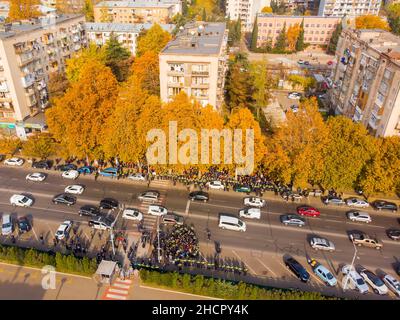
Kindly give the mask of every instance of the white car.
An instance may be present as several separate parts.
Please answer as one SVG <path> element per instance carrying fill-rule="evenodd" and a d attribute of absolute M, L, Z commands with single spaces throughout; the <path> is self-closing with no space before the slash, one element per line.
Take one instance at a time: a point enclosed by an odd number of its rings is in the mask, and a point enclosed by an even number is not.
<path fill-rule="evenodd" d="M 207 184 L 210 189 L 220 190 L 224 190 L 225 188 L 221 181 L 216 180 L 214 181 L 208 182 Z"/>
<path fill-rule="evenodd" d="M 37 181 L 41 182 L 45 180 L 46 179 L 46 175 L 43 173 L 31 173 L 26 176 L 26 180 L 30 181 L 34 181 L 38 182 Z"/>
<path fill-rule="evenodd" d="M 369 292 L 369 290 L 368 286 L 358 272 L 353 269 L 352 270 L 350 265 L 344 265 L 342 269 L 342 273 L 347 276 L 348 276 L 348 278 L 346 277 L 349 281 L 347 288 L 358 290 L 361 294 L 365 294 Z"/>
<path fill-rule="evenodd" d="M 79 185 L 68 185 L 64 190 L 65 193 L 76 194 L 82 194 L 85 188 L 83 186 Z"/>
<path fill-rule="evenodd" d="M 59 240 L 61 240 L 67 237 L 72 226 L 72 221 L 68 220 L 66 220 L 60 225 L 55 234 L 55 237 Z"/>
<path fill-rule="evenodd" d="M 266 202 L 266 201 L 260 198 L 256 197 L 247 197 L 245 198 L 244 199 L 244 205 L 249 206 L 256 207 L 260 208 L 265 206 Z"/>
<path fill-rule="evenodd" d="M 355 198 L 351 198 L 346 200 L 346 203 L 348 206 L 360 208 L 365 208 L 369 207 L 369 203 L 366 201 L 361 199 Z"/>
<path fill-rule="evenodd" d="M 67 170 L 62 173 L 62 177 L 68 179 L 72 179 L 74 180 L 78 178 L 79 174 L 80 173 L 76 170 Z"/>
<path fill-rule="evenodd" d="M 13 194 L 15 195 L 11 196 L 10 201 L 11 205 L 16 206 L 24 207 L 28 207 L 32 206 L 34 200 L 24 195 L 18 194 Z"/>
<path fill-rule="evenodd" d="M 166 215 L 168 212 L 167 208 L 163 207 L 164 206 L 154 205 L 150 205 L 148 209 L 148 213 L 152 215 L 159 216 Z"/>
<path fill-rule="evenodd" d="M 128 179 L 136 181 L 144 181 L 146 180 L 145 176 L 140 173 L 137 173 L 135 174 L 130 175 L 129 174 Z"/>
<path fill-rule="evenodd" d="M 333 252 L 335 249 L 334 243 L 328 240 L 329 239 L 313 237 L 310 241 L 310 244 L 313 249 L 317 250 L 321 250 Z"/>
<path fill-rule="evenodd" d="M 292 92 L 288 94 L 288 98 L 290 99 L 294 99 L 297 100 L 301 98 L 301 93 L 296 92 Z"/>
<path fill-rule="evenodd" d="M 241 217 L 255 219 L 260 219 L 261 211 L 259 208 L 246 208 L 239 210 L 239 216 Z"/>
<path fill-rule="evenodd" d="M 400 297 L 400 282 L 392 276 L 387 274 L 383 277 L 383 280 L 386 285 L 396 296 Z"/>
<path fill-rule="evenodd" d="M 7 165 L 12 166 L 22 166 L 24 162 L 24 160 L 20 158 L 14 157 L 14 158 L 7 159 L 3 162 Z"/>
<path fill-rule="evenodd" d="M 349 211 L 347 215 L 350 220 L 352 221 L 370 223 L 372 220 L 369 214 L 365 212 L 359 211 Z"/>
<path fill-rule="evenodd" d="M 377 275 L 370 271 L 366 269 L 361 269 L 360 274 L 363 278 L 365 282 L 369 284 L 375 293 L 381 295 L 385 295 L 388 293 L 388 289 L 384 283 Z"/>
<path fill-rule="evenodd" d="M 123 211 L 122 216 L 125 219 L 139 221 L 143 220 L 143 213 L 141 212 L 137 209 L 132 208 L 128 208 Z"/>

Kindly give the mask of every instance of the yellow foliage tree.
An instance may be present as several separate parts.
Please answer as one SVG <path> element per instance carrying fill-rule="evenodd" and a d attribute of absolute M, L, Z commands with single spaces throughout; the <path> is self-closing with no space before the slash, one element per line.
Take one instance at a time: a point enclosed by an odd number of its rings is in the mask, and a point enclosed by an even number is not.
<path fill-rule="evenodd" d="M 163 30 L 160 25 L 154 24 L 151 28 L 146 31 L 141 35 L 139 37 L 137 42 L 136 55 L 140 56 L 149 51 L 153 51 L 153 52 L 158 54 L 165 46 L 171 39 L 171 35 L 166 31 Z"/>
<path fill-rule="evenodd" d="M 152 51 L 147 51 L 141 57 L 136 57 L 132 66 L 132 72 L 138 79 L 141 84 L 142 88 L 146 90 L 151 94 L 155 95 L 159 95 L 160 88 L 159 75 L 159 59 L 158 54 Z"/>
<path fill-rule="evenodd" d="M 45 159 L 54 154 L 56 150 L 56 145 L 51 135 L 47 133 L 40 133 L 29 137 L 27 141 L 23 143 L 22 151 L 24 155 L 33 157 L 37 157 L 41 159 Z"/>
<path fill-rule="evenodd" d="M 262 7 L 264 8 L 260 11 L 263 13 L 272 13 L 273 11 L 271 7 L 265 6 L 267 7 Z"/>
<path fill-rule="evenodd" d="M 387 22 L 388 21 L 383 20 L 381 17 L 373 15 L 364 15 L 362 16 L 358 16 L 356 19 L 356 28 L 359 29 L 377 29 L 390 30 L 390 28 Z"/>
<path fill-rule="evenodd" d="M 296 24 L 289 27 L 287 31 L 287 40 L 288 48 L 290 51 L 294 51 L 295 49 L 296 43 L 300 33 L 300 24 L 296 23 Z"/>
<path fill-rule="evenodd" d="M 20 139 L 13 135 L 9 134 L 1 134 L 0 137 L 0 153 L 8 155 L 12 155 L 20 148 L 22 144 Z"/>
<path fill-rule="evenodd" d="M 8 17 L 8 21 L 14 21 L 33 18 L 40 16 L 40 13 L 37 6 L 40 4 L 39 0 L 10 0 L 10 8 Z"/>

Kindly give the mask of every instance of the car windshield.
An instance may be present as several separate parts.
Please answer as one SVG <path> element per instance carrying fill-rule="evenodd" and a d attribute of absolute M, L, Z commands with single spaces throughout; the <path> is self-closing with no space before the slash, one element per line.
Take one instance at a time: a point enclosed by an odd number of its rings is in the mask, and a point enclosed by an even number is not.
<path fill-rule="evenodd" d="M 2 225 L 2 228 L 10 228 L 11 227 L 11 223 L 6 223 Z"/>
<path fill-rule="evenodd" d="M 363 280 L 360 278 L 357 279 L 357 284 L 360 285 L 364 285 L 365 284 Z"/>
<path fill-rule="evenodd" d="M 21 202 L 22 202 L 26 203 L 28 200 L 28 198 L 27 197 L 23 197 L 22 199 L 21 197 Z"/>
<path fill-rule="evenodd" d="M 239 226 L 243 226 L 243 222 L 239 220 L 238 223 Z"/>
<path fill-rule="evenodd" d="M 332 274 L 331 273 L 327 273 L 326 276 L 326 277 L 328 280 L 332 280 L 334 278 Z"/>

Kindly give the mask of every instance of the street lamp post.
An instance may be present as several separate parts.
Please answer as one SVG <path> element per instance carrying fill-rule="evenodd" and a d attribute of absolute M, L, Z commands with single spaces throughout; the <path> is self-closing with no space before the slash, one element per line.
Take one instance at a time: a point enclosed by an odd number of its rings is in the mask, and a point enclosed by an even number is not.
<path fill-rule="evenodd" d="M 157 240 L 158 242 L 157 247 L 158 261 L 160 264 L 161 260 L 160 251 L 161 251 L 160 244 L 160 232 L 159 223 L 160 217 L 158 217 L 157 222 L 157 236 L 158 240 Z"/>
<path fill-rule="evenodd" d="M 346 276 L 345 281 L 343 288 L 343 292 L 344 291 L 347 289 L 347 285 L 349 281 L 349 275 L 350 271 L 352 271 L 354 267 L 354 262 L 356 258 L 357 254 L 357 248 L 355 244 L 354 243 L 353 241 L 354 251 L 354 253 L 353 258 L 351 263 L 350 268 Z"/>
<path fill-rule="evenodd" d="M 117 216 L 111 225 L 111 232 L 110 239 L 112 246 L 113 253 L 113 257 L 115 257 L 116 254 L 115 250 L 114 239 L 114 227 L 117 221 L 120 214 L 123 210 L 123 205 Z"/>

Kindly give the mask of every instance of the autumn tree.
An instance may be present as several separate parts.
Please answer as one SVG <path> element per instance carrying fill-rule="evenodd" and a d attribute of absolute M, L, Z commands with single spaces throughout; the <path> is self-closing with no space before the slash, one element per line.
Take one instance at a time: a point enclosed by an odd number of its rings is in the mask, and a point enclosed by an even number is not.
<path fill-rule="evenodd" d="M 88 60 L 81 68 L 78 73 L 79 77 L 73 82 L 62 97 L 55 99 L 53 107 L 46 111 L 46 117 L 50 132 L 59 143 L 72 155 L 84 158 L 90 158 L 92 159 L 101 157 L 103 153 L 102 146 L 106 121 L 113 111 L 118 92 L 118 88 L 117 81 L 110 69 L 100 62 L 95 60 Z"/>
<path fill-rule="evenodd" d="M 388 23 L 392 32 L 398 35 L 400 35 L 400 3 L 393 3 L 384 8 L 387 14 Z"/>
<path fill-rule="evenodd" d="M 0 152 L 1 154 L 12 155 L 20 148 L 22 144 L 20 139 L 15 136 L 11 134 L 5 133 L 1 133 L 0 136 Z"/>
<path fill-rule="evenodd" d="M 41 2 L 38 0 L 11 0 L 9 1 L 10 5 L 10 8 L 8 16 L 8 21 L 14 21 L 28 19 L 37 17 L 41 15 L 41 14 L 38 10 L 38 6 Z"/>
<path fill-rule="evenodd" d="M 375 138 L 371 136 L 363 125 L 359 123 L 355 123 L 350 119 L 343 116 L 338 116 L 334 117 L 330 117 L 327 122 L 327 126 L 329 134 L 329 141 L 324 144 L 323 153 L 324 173 L 323 171 L 322 186 L 326 189 L 333 188 L 337 190 L 347 190 L 355 187 L 355 184 L 366 163 L 371 159 L 375 147 L 374 140 Z"/>
<path fill-rule="evenodd" d="M 65 73 L 63 72 L 54 72 L 49 75 L 48 90 L 49 95 L 50 99 L 53 99 L 62 96 L 66 91 L 69 85 L 69 83 Z"/>
<path fill-rule="evenodd" d="M 27 141 L 23 143 L 22 149 L 24 155 L 32 157 L 36 157 L 42 159 L 46 159 L 52 155 L 54 155 L 56 150 L 56 145 L 52 136 L 48 133 L 39 133 L 29 137 Z"/>
<path fill-rule="evenodd" d="M 271 7 L 265 6 L 267 7 L 263 7 L 261 11 L 263 13 L 272 13 L 273 11 Z"/>
<path fill-rule="evenodd" d="M 131 59 L 130 61 L 131 54 L 129 50 L 123 47 L 114 34 L 112 34 L 106 44 L 104 49 L 105 59 L 105 65 L 109 67 L 112 71 L 114 75 L 119 82 L 125 81 L 127 78 L 129 73 L 129 69 L 131 65 Z"/>
<path fill-rule="evenodd" d="M 160 25 L 154 24 L 151 28 L 143 32 L 139 37 L 137 41 L 136 55 L 139 56 L 143 55 L 145 52 L 152 51 L 158 54 L 166 45 L 171 39 L 171 35 L 166 31 L 163 30 Z"/>
<path fill-rule="evenodd" d="M 94 22 L 94 11 L 93 4 L 92 0 L 84 0 L 83 15 L 84 13 L 87 22 Z"/>
<path fill-rule="evenodd" d="M 286 38 L 287 36 L 287 46 L 290 52 L 291 51 L 295 51 L 296 49 L 297 40 L 298 40 L 300 33 L 301 29 L 299 24 L 297 23 L 288 28 Z"/>
<path fill-rule="evenodd" d="M 270 75 L 267 71 L 267 61 L 258 61 L 250 64 L 250 73 L 252 74 L 253 84 L 253 88 L 252 97 L 254 102 L 255 116 L 258 121 L 260 121 L 263 114 L 262 109 L 267 106 L 271 97 L 272 81 Z"/>
<path fill-rule="evenodd" d="M 356 28 L 359 29 L 377 29 L 390 30 L 390 28 L 387 22 L 380 17 L 379 16 L 371 15 L 362 15 L 364 16 L 360 16 L 356 17 L 356 22 L 355 20 Z"/>
<path fill-rule="evenodd" d="M 132 71 L 140 82 L 142 88 L 148 91 L 150 94 L 159 96 L 160 92 L 159 67 L 159 59 L 158 54 L 152 51 L 147 51 L 142 56 L 136 57 L 132 66 Z"/>
<path fill-rule="evenodd" d="M 230 46 L 235 46 L 239 44 L 240 43 L 241 35 L 241 20 L 239 19 L 231 21 L 229 20 L 227 23 L 229 31 L 228 37 L 228 41 Z"/>

